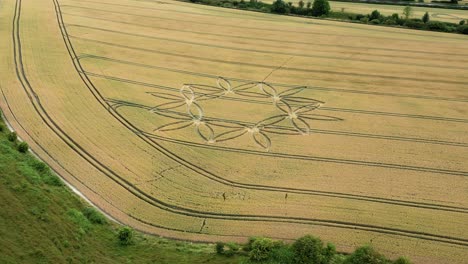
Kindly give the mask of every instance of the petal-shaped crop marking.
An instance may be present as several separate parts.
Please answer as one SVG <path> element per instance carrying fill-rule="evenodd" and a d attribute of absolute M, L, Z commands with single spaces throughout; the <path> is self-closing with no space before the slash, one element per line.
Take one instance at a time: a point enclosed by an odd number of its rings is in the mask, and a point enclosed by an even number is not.
<path fill-rule="evenodd" d="M 184 99 L 191 102 L 195 100 L 195 94 L 191 86 L 187 85 L 183 85 L 180 90 L 180 93 Z"/>
<path fill-rule="evenodd" d="M 244 91 L 252 89 L 256 87 L 257 87 L 258 83 L 259 82 L 249 82 L 251 83 L 247 83 L 236 86 L 233 88 L 231 88 L 235 91 Z"/>
<path fill-rule="evenodd" d="M 288 89 L 279 93 L 279 96 L 282 97 L 286 97 L 294 95 L 301 92 L 307 87 L 303 86 L 300 86 L 302 87 L 296 87 Z"/>
<path fill-rule="evenodd" d="M 247 91 L 236 91 L 236 94 L 241 95 L 245 97 L 248 97 L 253 98 L 251 97 L 258 98 L 268 98 L 272 97 L 268 95 L 263 93 Z"/>
<path fill-rule="evenodd" d="M 258 127 L 267 127 L 272 126 L 276 124 L 281 122 L 286 119 L 288 115 L 278 115 L 276 116 L 270 117 L 258 122 L 255 126 Z"/>
<path fill-rule="evenodd" d="M 220 92 L 225 90 L 221 88 L 220 87 L 208 85 L 196 84 L 184 84 L 191 87 L 195 91 L 202 91 L 215 92 L 217 91 Z"/>
<path fill-rule="evenodd" d="M 289 104 L 286 102 L 282 100 L 281 100 L 278 102 L 274 103 L 277 108 L 283 112 L 289 115 L 290 114 L 292 113 L 292 110 Z"/>
<path fill-rule="evenodd" d="M 231 91 L 232 89 L 231 83 L 226 79 L 222 77 L 218 77 L 217 82 L 218 87 L 219 87 L 225 90 L 226 91 Z"/>
<path fill-rule="evenodd" d="M 247 130 L 244 128 L 237 128 L 239 129 L 235 129 L 231 130 L 221 133 L 214 138 L 216 142 L 220 142 L 229 140 L 237 138 L 247 133 Z"/>
<path fill-rule="evenodd" d="M 200 123 L 195 123 L 196 125 L 196 130 L 200 137 L 207 142 L 214 142 L 214 130 L 212 129 L 210 125 L 209 125 L 205 122 L 198 122 Z"/>
<path fill-rule="evenodd" d="M 272 97 L 277 95 L 277 92 L 275 88 L 269 84 L 263 82 L 259 82 L 258 85 L 259 89 L 264 93 Z"/>
<path fill-rule="evenodd" d="M 191 125 L 192 123 L 188 121 L 176 121 L 178 122 L 174 122 L 166 124 L 155 129 L 153 130 L 157 132 L 160 131 L 170 131 L 182 129 L 187 127 Z"/>
<path fill-rule="evenodd" d="M 209 124 L 215 127 L 225 128 L 230 129 L 245 129 L 248 124 L 242 122 L 232 121 L 220 121 L 209 119 L 203 119 L 207 122 L 209 122 Z"/>
<path fill-rule="evenodd" d="M 174 101 L 166 103 L 164 103 L 153 107 L 148 111 L 155 112 L 166 110 L 175 109 L 184 105 L 186 105 L 186 103 L 185 102 L 181 102 L 179 97 L 179 101 Z"/>
<path fill-rule="evenodd" d="M 180 101 L 181 99 L 180 95 L 178 94 L 173 94 L 160 92 L 154 93 L 156 92 L 150 92 L 149 94 L 157 98 L 168 100 Z"/>
<path fill-rule="evenodd" d="M 291 119 L 293 125 L 301 134 L 306 135 L 310 133 L 310 127 L 308 123 L 301 118 L 294 118 L 296 119 Z"/>
<path fill-rule="evenodd" d="M 317 103 L 318 104 L 312 104 L 304 105 L 299 107 L 294 110 L 294 113 L 298 114 L 302 114 L 307 113 L 316 109 L 320 107 L 322 105 Z"/>
<path fill-rule="evenodd" d="M 317 100 L 309 98 L 303 97 L 288 96 L 288 97 L 281 98 L 283 99 L 281 100 L 286 101 L 291 103 L 306 104 L 324 104 L 324 102 Z"/>
<path fill-rule="evenodd" d="M 271 141 L 269 137 L 264 133 L 261 131 L 257 133 L 253 133 L 252 136 L 254 140 L 257 144 L 258 145 L 263 148 L 268 152 L 271 146 Z"/>
<path fill-rule="evenodd" d="M 323 115 L 311 114 L 307 114 L 305 115 L 301 115 L 301 118 L 312 120 L 329 121 L 341 121 L 344 119 L 340 118 L 331 116 Z"/>
<path fill-rule="evenodd" d="M 203 112 L 202 108 L 196 103 L 194 102 L 189 105 L 187 105 L 187 111 L 190 116 L 195 120 L 202 120 L 203 116 Z"/>

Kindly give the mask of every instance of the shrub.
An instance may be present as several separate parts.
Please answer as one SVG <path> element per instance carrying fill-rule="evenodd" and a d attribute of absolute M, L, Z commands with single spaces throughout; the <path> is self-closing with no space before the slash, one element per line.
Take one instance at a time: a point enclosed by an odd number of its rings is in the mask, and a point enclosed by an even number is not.
<path fill-rule="evenodd" d="M 226 249 L 224 249 L 224 255 L 230 257 L 234 255 L 239 252 L 240 248 L 241 247 L 237 244 L 232 242 L 228 243 L 227 243 L 224 245 L 228 248 Z"/>
<path fill-rule="evenodd" d="M 311 12 L 312 16 L 317 16 L 315 17 L 326 15 L 328 15 L 330 11 L 330 6 L 328 0 L 314 0 Z"/>
<path fill-rule="evenodd" d="M 264 261 L 269 259 L 274 249 L 279 247 L 281 244 L 278 242 L 268 238 L 258 238 L 252 243 L 251 248 L 251 250 L 249 256 L 250 260 L 257 261 Z"/>
<path fill-rule="evenodd" d="M 398 23 L 392 18 L 388 18 L 390 19 L 386 19 L 384 22 L 385 25 L 395 25 Z"/>
<path fill-rule="evenodd" d="M 224 252 L 224 248 L 225 244 L 222 242 L 216 242 L 215 247 L 216 253 L 219 254 L 223 254 Z"/>
<path fill-rule="evenodd" d="M 16 132 L 10 132 L 7 137 L 9 141 L 14 142 L 17 140 L 17 136 Z"/>
<path fill-rule="evenodd" d="M 383 264 L 390 263 L 385 257 L 376 251 L 371 247 L 369 246 L 365 246 L 357 249 L 345 260 L 344 264 Z"/>
<path fill-rule="evenodd" d="M 441 31 L 445 32 L 449 31 L 449 30 L 446 24 L 442 22 L 436 21 L 431 21 L 426 24 L 428 29 L 431 30 L 437 31 Z"/>
<path fill-rule="evenodd" d="M 272 4 L 271 8 L 271 12 L 275 13 L 284 14 L 289 12 L 289 7 L 287 3 L 282 0 L 277 0 Z"/>
<path fill-rule="evenodd" d="M 285 245 L 284 245 L 273 249 L 272 253 L 270 254 L 273 261 L 273 263 L 290 264 L 294 264 L 294 254 L 290 247 Z"/>
<path fill-rule="evenodd" d="M 374 20 L 379 19 L 381 16 L 380 12 L 378 10 L 374 10 L 369 16 L 369 20 L 372 20 L 370 21 Z"/>
<path fill-rule="evenodd" d="M 5 126 L 2 124 L 0 124 L 0 132 L 3 132 L 5 130 Z"/>
<path fill-rule="evenodd" d="M 118 232 L 117 236 L 120 243 L 120 244 L 125 246 L 133 243 L 134 232 L 133 229 L 127 226 L 124 226 L 118 230 Z"/>
<path fill-rule="evenodd" d="M 459 25 L 464 25 L 466 23 L 465 20 L 461 20 L 459 23 Z"/>
<path fill-rule="evenodd" d="M 410 28 L 420 29 L 424 28 L 425 24 L 422 21 L 408 20 L 403 24 L 406 26 Z"/>
<path fill-rule="evenodd" d="M 86 207 L 83 211 L 83 213 L 88 220 L 92 223 L 97 224 L 103 224 L 107 223 L 107 221 L 104 215 L 103 215 L 93 207 Z"/>
<path fill-rule="evenodd" d="M 457 31 L 460 33 L 464 34 L 468 34 L 468 25 L 461 25 L 457 27 Z"/>
<path fill-rule="evenodd" d="M 22 153 L 26 153 L 28 151 L 29 147 L 27 143 L 25 142 L 21 142 L 17 147 L 18 151 Z"/>
<path fill-rule="evenodd" d="M 366 15 L 358 14 L 357 14 L 355 18 L 356 20 L 360 20 L 366 17 L 364 16 Z"/>
<path fill-rule="evenodd" d="M 368 17 L 365 17 L 359 20 L 363 23 L 368 23 L 369 21 Z"/>
<path fill-rule="evenodd" d="M 316 263 L 321 263 L 323 257 L 322 254 L 323 242 L 319 239 L 308 235 L 298 239 L 294 242 L 292 246 L 292 250 L 294 253 L 294 257 L 295 263 L 301 264 Z"/>
<path fill-rule="evenodd" d="M 380 24 L 380 20 L 378 19 L 374 19 L 370 21 L 372 24 Z"/>

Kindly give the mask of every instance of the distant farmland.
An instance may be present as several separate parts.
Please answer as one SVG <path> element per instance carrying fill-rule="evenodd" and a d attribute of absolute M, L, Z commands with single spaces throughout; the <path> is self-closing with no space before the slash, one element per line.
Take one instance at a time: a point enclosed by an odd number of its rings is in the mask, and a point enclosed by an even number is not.
<path fill-rule="evenodd" d="M 98 0 L 94 1 L 50 0 L 25 1 L 4 0 L 0 9 L 1 60 L 0 69 L 1 107 L 9 123 L 43 160 L 100 208 L 121 222 L 150 233 L 195 241 L 243 241 L 250 236 L 266 236 L 288 240 L 310 233 L 336 244 L 339 251 L 350 251 L 361 244 L 371 244 L 388 256 L 407 255 L 417 263 L 463 263 L 468 258 L 468 61 L 467 36 L 262 14 L 169 1 Z"/>

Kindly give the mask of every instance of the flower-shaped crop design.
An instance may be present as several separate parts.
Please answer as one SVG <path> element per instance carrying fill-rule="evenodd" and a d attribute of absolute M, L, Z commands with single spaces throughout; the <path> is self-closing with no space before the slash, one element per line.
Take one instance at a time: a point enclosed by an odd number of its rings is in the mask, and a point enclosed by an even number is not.
<path fill-rule="evenodd" d="M 234 139 L 248 134 L 255 144 L 269 152 L 272 144 L 269 134 L 296 135 L 308 135 L 311 130 L 308 120 L 336 121 L 341 119 L 328 116 L 314 114 L 310 113 L 320 107 L 324 102 L 304 97 L 297 96 L 307 87 L 294 87 L 279 91 L 271 84 L 263 82 L 246 82 L 233 86 L 229 80 L 219 77 L 216 82 L 216 86 L 197 84 L 184 84 L 177 95 L 166 93 L 149 93 L 152 95 L 167 101 L 149 109 L 153 113 L 176 121 L 167 123 L 154 129 L 155 132 L 170 131 L 194 127 L 196 132 L 203 141 L 213 144 Z M 236 120 L 227 120 L 206 116 L 199 102 L 216 99 L 235 100 L 252 103 L 271 104 L 278 110 L 278 114 L 253 123 Z"/>

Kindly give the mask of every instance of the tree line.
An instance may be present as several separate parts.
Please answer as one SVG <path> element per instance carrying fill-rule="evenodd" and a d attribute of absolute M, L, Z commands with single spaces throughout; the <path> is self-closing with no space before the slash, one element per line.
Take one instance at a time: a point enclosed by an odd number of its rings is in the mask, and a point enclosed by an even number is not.
<path fill-rule="evenodd" d="M 332 11 L 328 0 L 314 0 L 314 2 L 301 0 L 296 4 L 282 0 L 275 0 L 271 5 L 257 0 L 200 0 L 190 0 L 190 2 L 198 3 L 229 8 L 235 8 L 268 13 L 274 13 L 278 14 L 316 17 L 346 21 L 357 23 L 402 27 L 414 29 L 455 33 L 468 34 L 468 28 L 467 21 L 461 20 L 458 24 L 454 23 L 437 21 L 431 21 L 429 13 L 427 11 L 422 18 L 412 18 L 413 10 L 411 6 L 405 6 L 402 11 L 402 14 L 395 13 L 388 16 L 382 15 L 377 9 L 369 14 L 361 14 L 342 11 Z"/>

